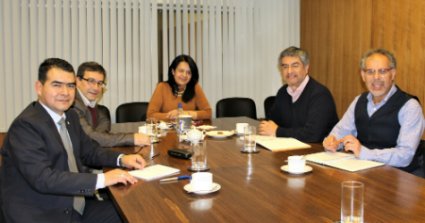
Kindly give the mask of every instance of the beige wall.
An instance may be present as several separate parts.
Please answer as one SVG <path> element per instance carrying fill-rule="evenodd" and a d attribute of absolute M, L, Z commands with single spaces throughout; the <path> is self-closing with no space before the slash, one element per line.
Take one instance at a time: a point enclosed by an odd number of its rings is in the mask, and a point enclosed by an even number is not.
<path fill-rule="evenodd" d="M 424 89 L 425 79 L 425 1 L 418 0 L 301 0 L 301 46 L 311 53 L 311 62 L 310 71 L 311 75 L 329 88 L 333 94 L 337 105 L 338 114 L 341 117 L 355 96 L 366 90 L 360 77 L 359 60 L 363 52 L 371 48 L 383 47 L 394 53 L 398 63 L 396 83 L 399 87 L 408 92 L 419 97 L 424 109 L 425 99 L 425 93 Z"/>

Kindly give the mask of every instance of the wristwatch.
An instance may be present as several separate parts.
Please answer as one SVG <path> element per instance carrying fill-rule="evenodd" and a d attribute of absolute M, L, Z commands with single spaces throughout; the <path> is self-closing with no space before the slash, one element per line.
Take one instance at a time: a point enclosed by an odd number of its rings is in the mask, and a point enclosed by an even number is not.
<path fill-rule="evenodd" d="M 118 161 L 119 167 L 124 167 L 123 162 L 122 164 L 122 159 L 123 155 L 121 155 L 118 157 Z"/>

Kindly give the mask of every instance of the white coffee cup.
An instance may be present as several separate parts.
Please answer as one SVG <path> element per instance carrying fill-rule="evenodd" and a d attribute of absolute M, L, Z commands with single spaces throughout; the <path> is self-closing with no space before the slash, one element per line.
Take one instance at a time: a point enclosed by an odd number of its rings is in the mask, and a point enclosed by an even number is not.
<path fill-rule="evenodd" d="M 236 132 L 239 136 L 240 135 L 244 134 L 244 131 L 247 126 L 249 126 L 249 124 L 247 123 L 236 123 Z"/>
<path fill-rule="evenodd" d="M 192 174 L 191 182 L 192 190 L 195 191 L 207 191 L 212 189 L 213 184 L 213 177 L 212 173 L 208 172 L 197 172 Z"/>
<path fill-rule="evenodd" d="M 139 126 L 138 128 L 138 132 L 143 134 L 147 134 L 147 130 L 146 126 Z"/>
<path fill-rule="evenodd" d="M 304 171 L 305 167 L 306 161 L 304 157 L 305 156 L 295 155 L 293 156 L 289 156 L 288 159 L 288 168 L 289 172 L 299 173 Z"/>

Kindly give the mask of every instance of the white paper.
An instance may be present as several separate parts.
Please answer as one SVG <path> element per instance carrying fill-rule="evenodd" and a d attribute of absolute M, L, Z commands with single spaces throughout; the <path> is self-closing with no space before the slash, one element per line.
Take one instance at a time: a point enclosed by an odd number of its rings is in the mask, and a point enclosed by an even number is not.
<path fill-rule="evenodd" d="M 367 169 L 384 165 L 384 163 L 366 160 L 362 160 L 358 159 L 352 154 L 340 152 L 328 152 L 324 152 L 314 153 L 305 156 L 306 160 L 324 165 L 333 167 L 352 172 Z"/>
<path fill-rule="evenodd" d="M 311 146 L 298 140 L 294 138 L 278 137 L 264 136 L 256 135 L 256 143 L 272 151 L 282 151 L 300 149 L 304 149 L 311 148 Z"/>
<path fill-rule="evenodd" d="M 168 176 L 174 175 L 180 173 L 180 170 L 176 168 L 171 167 L 159 164 L 154 164 L 156 165 L 149 166 L 141 170 L 137 170 L 129 171 L 130 174 L 135 177 L 141 179 L 148 181 Z"/>

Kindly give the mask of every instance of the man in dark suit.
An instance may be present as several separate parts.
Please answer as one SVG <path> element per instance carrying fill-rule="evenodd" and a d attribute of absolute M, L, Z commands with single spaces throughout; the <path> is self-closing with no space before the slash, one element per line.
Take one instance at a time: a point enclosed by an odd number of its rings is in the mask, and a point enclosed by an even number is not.
<path fill-rule="evenodd" d="M 81 125 L 84 131 L 92 138 L 98 142 L 101 146 L 106 147 L 133 145 L 141 146 L 150 144 L 149 136 L 139 133 L 110 133 L 111 127 L 110 121 L 106 114 L 101 110 L 97 104 L 97 100 L 102 96 L 104 86 L 105 88 L 106 73 L 105 69 L 99 64 L 95 62 L 84 62 L 79 67 L 77 73 L 77 90 L 75 102 L 72 108 L 76 111 L 79 116 Z"/>
<path fill-rule="evenodd" d="M 38 95 L 38 101 L 32 103 L 14 120 L 9 129 L 2 150 L 3 163 L 0 174 L 0 188 L 2 209 L 6 222 L 122 222 L 110 201 L 98 201 L 87 197 L 93 195 L 95 190 L 119 183 L 128 184 L 133 184 L 138 181 L 126 171 L 120 169 L 116 169 L 100 174 L 85 173 L 83 166 L 108 166 L 113 167 L 120 166 L 129 168 L 142 169 L 146 163 L 140 155 L 124 155 L 100 148 L 99 144 L 86 135 L 80 126 L 78 116 L 73 110 L 68 110 L 74 101 L 76 85 L 75 74 L 71 64 L 61 59 L 51 58 L 44 61 L 39 67 L 38 80 L 34 86 Z"/>

